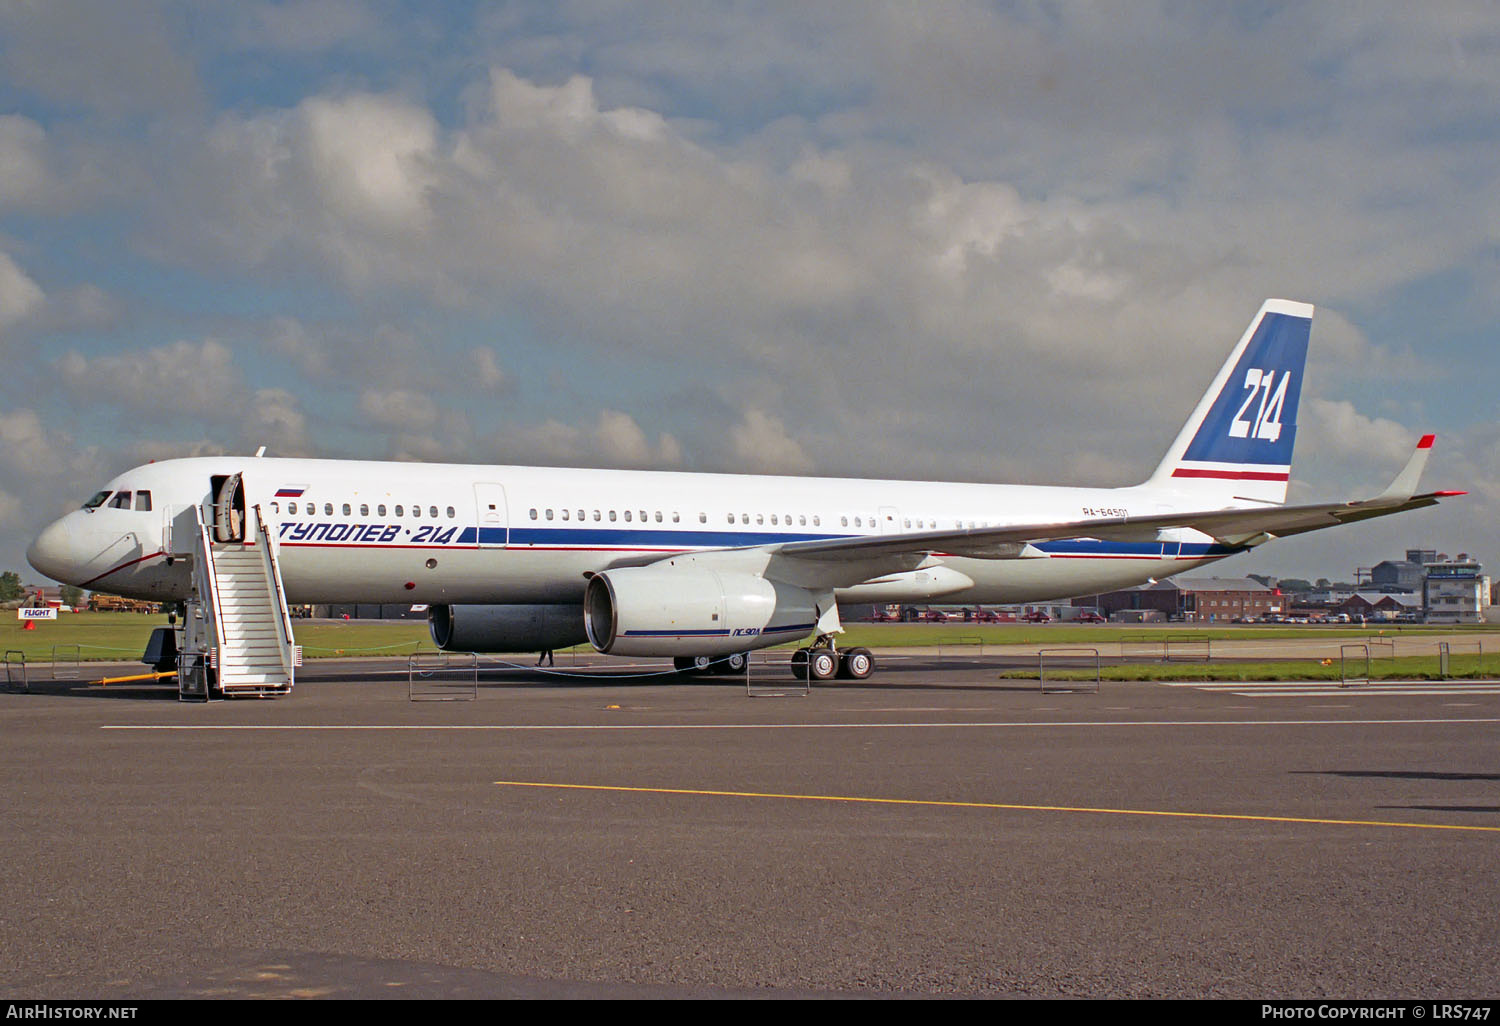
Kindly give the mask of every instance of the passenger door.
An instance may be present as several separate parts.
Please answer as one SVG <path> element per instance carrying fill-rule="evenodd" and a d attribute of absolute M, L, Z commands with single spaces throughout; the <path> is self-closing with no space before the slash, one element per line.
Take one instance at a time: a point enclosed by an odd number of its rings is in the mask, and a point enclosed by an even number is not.
<path fill-rule="evenodd" d="M 504 547 L 508 542 L 508 516 L 504 487 L 497 483 L 480 482 L 474 485 L 476 501 L 477 544 L 481 547 Z"/>

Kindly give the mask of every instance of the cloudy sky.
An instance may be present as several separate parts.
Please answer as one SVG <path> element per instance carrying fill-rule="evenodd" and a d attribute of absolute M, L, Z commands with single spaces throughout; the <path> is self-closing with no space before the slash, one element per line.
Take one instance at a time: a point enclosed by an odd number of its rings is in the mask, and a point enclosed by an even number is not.
<path fill-rule="evenodd" d="M 22 569 L 28 538 L 115 473 L 152 458 L 267 449 L 273 454 L 1116 485 L 1144 479 L 1264 297 L 1317 304 L 1291 496 L 1296 502 L 1367 496 L 1383 487 L 1423 431 L 1440 434 L 1425 484 L 1472 491 L 1439 509 L 1281 544 L 1222 565 L 1224 572 L 1341 578 L 1414 545 L 1474 553 L 1500 571 L 1500 410 L 1500 11 L 1491 3 L 1247 3 L 581 2 L 0 0 L 0 568 Z"/>

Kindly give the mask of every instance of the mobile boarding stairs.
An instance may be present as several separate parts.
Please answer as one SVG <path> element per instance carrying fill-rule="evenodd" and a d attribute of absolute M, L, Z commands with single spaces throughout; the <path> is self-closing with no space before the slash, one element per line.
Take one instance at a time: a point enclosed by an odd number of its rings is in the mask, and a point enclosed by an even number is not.
<path fill-rule="evenodd" d="M 203 506 L 193 506 L 190 528 L 186 516 L 176 522 L 186 528 L 172 531 L 172 557 L 191 556 L 195 596 L 187 601 L 183 622 L 174 626 L 179 699 L 204 701 L 220 698 L 245 697 L 267 698 L 290 694 L 301 659 L 300 646 L 296 646 L 280 571 L 278 543 L 267 527 L 257 504 L 247 511 L 221 491 L 211 524 L 205 520 Z"/>

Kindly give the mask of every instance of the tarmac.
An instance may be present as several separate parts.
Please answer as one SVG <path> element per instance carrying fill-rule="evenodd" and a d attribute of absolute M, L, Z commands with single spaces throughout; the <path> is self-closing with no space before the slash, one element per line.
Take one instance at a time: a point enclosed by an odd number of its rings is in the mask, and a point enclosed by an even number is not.
<path fill-rule="evenodd" d="M 780 666 L 755 665 L 753 680 L 780 697 L 750 697 L 743 678 L 679 679 L 656 665 L 485 668 L 408 679 L 405 659 L 314 662 L 285 699 L 182 704 L 170 685 L 100 686 L 32 677 L 30 693 L 0 693 L 0 840 L 0 993 L 8 998 L 385 997 L 991 997 L 1481 998 L 1496 995 L 1500 848 L 1500 685 L 1462 682 L 1392 686 L 1109 684 L 1094 693 L 1044 694 L 1035 682 L 1000 680 L 996 654 L 885 654 L 871 680 L 798 687 Z"/>

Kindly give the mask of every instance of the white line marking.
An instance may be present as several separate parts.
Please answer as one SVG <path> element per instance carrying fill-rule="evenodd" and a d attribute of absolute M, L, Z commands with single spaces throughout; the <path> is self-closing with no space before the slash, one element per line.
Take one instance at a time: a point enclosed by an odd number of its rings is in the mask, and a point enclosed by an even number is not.
<path fill-rule="evenodd" d="M 1485 694 L 1500 694 L 1500 689 L 1483 691 L 1438 689 L 1416 689 L 1397 691 L 1375 687 L 1353 686 L 1346 688 L 1289 690 L 1252 692 L 1238 691 L 1225 692 L 1242 697 L 1270 698 L 1279 697 L 1368 697 L 1447 696 Z"/>
<path fill-rule="evenodd" d="M 1500 723 L 1500 717 L 1481 718 L 1327 719 L 1272 720 L 1116 721 L 1021 721 L 787 724 L 779 723 L 725 724 L 517 724 L 471 725 L 370 724 L 360 725 L 272 724 L 193 725 L 189 724 L 144 724 L 101 725 L 102 730 L 200 732 L 223 731 L 466 731 L 538 732 L 555 731 L 638 731 L 884 729 L 1044 728 L 1295 726 L 1345 726 L 1467 724 L 1484 725 Z"/>

